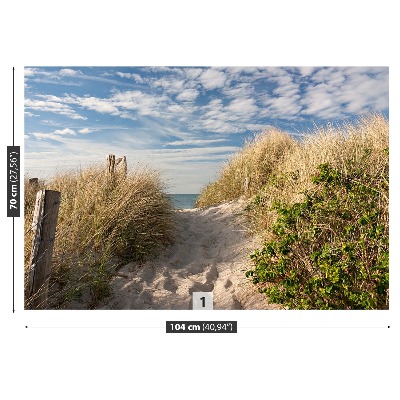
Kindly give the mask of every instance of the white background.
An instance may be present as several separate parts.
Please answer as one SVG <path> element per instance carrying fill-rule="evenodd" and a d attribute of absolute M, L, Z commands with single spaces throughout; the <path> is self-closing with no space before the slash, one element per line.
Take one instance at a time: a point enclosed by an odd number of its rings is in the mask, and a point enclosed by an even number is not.
<path fill-rule="evenodd" d="M 400 393 L 395 381 L 395 367 L 398 363 L 399 313 L 399 240 L 398 183 L 399 83 L 398 51 L 394 39 L 399 32 L 393 1 L 243 1 L 136 1 L 89 2 L 72 0 L 65 2 L 37 1 L 4 3 L 0 7 L 1 53 L 1 127 L 2 155 L 6 158 L 6 145 L 12 145 L 12 68 L 15 67 L 15 145 L 23 146 L 23 66 L 150 66 L 154 65 L 247 66 L 390 66 L 390 119 L 390 311 L 384 311 L 89 311 L 23 311 L 23 218 L 15 219 L 16 240 L 15 253 L 15 313 L 12 312 L 12 219 L 6 219 L 6 172 L 0 173 L 2 192 L 2 267 L 0 296 L 2 334 L 0 360 L 3 371 L 0 397 L 38 399 L 124 398 L 213 399 L 243 398 L 370 399 L 395 399 Z M 165 334 L 165 320 L 238 320 L 239 334 Z"/>

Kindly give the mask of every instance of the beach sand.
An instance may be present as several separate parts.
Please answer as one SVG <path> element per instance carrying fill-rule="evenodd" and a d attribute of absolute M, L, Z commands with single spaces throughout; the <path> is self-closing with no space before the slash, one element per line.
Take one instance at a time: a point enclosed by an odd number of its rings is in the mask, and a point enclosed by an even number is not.
<path fill-rule="evenodd" d="M 175 210 L 177 230 L 176 240 L 173 245 L 164 250 L 157 259 L 141 264 L 132 262 L 120 268 L 111 284 L 112 294 L 98 309 L 192 309 L 192 292 L 213 292 L 213 308 L 222 310 L 235 309 L 279 309 L 278 305 L 268 304 L 266 296 L 257 292 L 255 287 L 245 277 L 244 272 L 251 267 L 250 255 L 260 244 L 257 238 L 249 236 L 244 226 L 244 218 L 241 214 L 246 203 L 242 201 L 234 201 L 205 209 Z"/>

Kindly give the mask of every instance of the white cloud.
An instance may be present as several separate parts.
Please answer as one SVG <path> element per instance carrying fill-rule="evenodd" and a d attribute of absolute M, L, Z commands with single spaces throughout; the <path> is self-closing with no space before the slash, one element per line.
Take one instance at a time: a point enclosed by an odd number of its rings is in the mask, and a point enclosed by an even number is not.
<path fill-rule="evenodd" d="M 315 69 L 315 67 L 308 66 L 304 66 L 302 67 L 298 67 L 298 69 L 301 75 L 304 77 L 311 75 Z"/>
<path fill-rule="evenodd" d="M 216 69 L 211 68 L 206 70 L 200 75 L 199 79 L 204 88 L 209 90 L 219 88 L 224 86 L 226 79 L 225 73 L 221 71 Z"/>
<path fill-rule="evenodd" d="M 262 110 L 261 114 L 270 118 L 290 119 L 296 116 L 300 113 L 301 109 L 299 102 L 300 96 L 296 96 L 288 97 L 280 96 L 282 97 L 270 97 L 265 99 L 264 102 L 266 108 Z"/>
<path fill-rule="evenodd" d="M 252 74 L 252 75 L 258 72 L 258 67 L 231 67 L 227 68 L 227 70 L 229 73 L 236 74 L 242 74 L 240 73 L 248 74 Z"/>
<path fill-rule="evenodd" d="M 193 80 L 199 77 L 203 71 L 203 69 L 201 68 L 187 68 L 189 69 L 185 69 L 185 74 L 188 79 Z"/>
<path fill-rule="evenodd" d="M 223 106 L 223 103 L 221 99 L 213 99 L 207 104 L 205 108 L 207 109 L 214 110 L 221 110 Z"/>
<path fill-rule="evenodd" d="M 88 128 L 84 128 L 78 131 L 78 132 L 82 134 L 86 134 L 96 131 L 93 129 Z"/>
<path fill-rule="evenodd" d="M 234 99 L 226 108 L 227 110 L 235 114 L 236 115 L 247 115 L 249 116 L 253 114 L 258 111 L 258 108 L 255 103 L 254 99 Z"/>
<path fill-rule="evenodd" d="M 286 85 L 279 86 L 275 89 L 273 91 L 274 94 L 279 96 L 292 97 L 297 94 L 299 94 L 299 90 L 300 90 L 299 84 L 290 83 Z"/>
<path fill-rule="evenodd" d="M 76 135 L 75 131 L 69 128 L 65 128 L 61 130 L 55 130 L 54 132 L 55 134 L 64 135 Z"/>
<path fill-rule="evenodd" d="M 256 104 L 255 100 L 251 98 L 239 98 L 233 100 L 225 107 L 221 99 L 214 99 L 199 110 L 200 115 L 196 118 L 192 119 L 190 123 L 190 128 L 201 131 L 208 131 L 218 133 L 238 133 L 243 132 L 254 127 L 254 114 L 261 111 Z M 250 124 L 253 127 L 249 128 Z"/>
<path fill-rule="evenodd" d="M 222 89 L 222 93 L 226 96 L 230 97 L 231 98 L 247 98 L 253 95 L 254 93 L 254 87 L 249 83 L 240 83 L 229 87 L 227 86 Z"/>
<path fill-rule="evenodd" d="M 57 114 L 66 116 L 72 119 L 77 119 L 86 120 L 87 118 L 80 115 L 74 110 L 69 106 L 58 101 L 42 100 L 38 100 L 26 99 L 24 103 L 26 109 L 36 111 L 49 112 Z"/>
<path fill-rule="evenodd" d="M 69 128 L 65 128 L 63 129 L 59 129 L 55 130 L 52 132 L 32 132 L 31 135 L 40 140 L 43 139 L 50 139 L 55 140 L 60 142 L 64 142 L 65 141 L 67 137 L 76 136 L 76 135 L 75 131 Z"/>
<path fill-rule="evenodd" d="M 40 140 L 43 139 L 49 139 L 61 142 L 63 141 L 63 137 L 57 134 L 51 133 L 34 132 L 30 133 L 35 137 Z"/>
<path fill-rule="evenodd" d="M 113 114 L 117 115 L 118 113 L 118 108 L 113 105 L 111 101 L 95 97 L 76 97 L 76 102 L 80 105 L 91 110 L 98 111 L 96 112 L 103 113 Z"/>
<path fill-rule="evenodd" d="M 388 76 L 388 71 L 385 73 L 380 73 L 374 76 L 370 76 L 366 74 L 361 74 L 355 73 L 351 74 L 343 85 L 341 85 L 340 90 L 337 94 L 339 101 L 347 104 L 346 111 L 353 113 L 362 113 L 369 110 L 379 110 L 388 108 L 389 91 Z"/>
<path fill-rule="evenodd" d="M 175 94 L 180 92 L 183 90 L 185 82 L 184 80 L 176 79 L 175 77 L 169 78 L 171 77 L 164 77 L 153 81 L 152 84 L 155 87 L 160 87 L 167 93 L 171 94 Z"/>
<path fill-rule="evenodd" d="M 138 91 L 126 91 L 124 92 L 116 92 L 110 100 L 114 107 L 120 107 L 129 110 L 136 110 L 139 114 L 143 115 L 147 115 L 160 116 L 161 114 L 160 110 L 164 109 L 166 105 L 171 101 L 167 96 L 163 95 L 156 96 L 148 94 Z"/>
<path fill-rule="evenodd" d="M 371 111 L 381 111 L 388 108 L 389 85 L 388 84 L 388 68 L 339 68 L 331 67 L 318 70 L 311 78 L 316 84 L 307 87 L 300 101 L 304 108 L 303 113 L 320 118 L 343 118 L 351 114 L 360 114 Z"/>
<path fill-rule="evenodd" d="M 123 78 L 125 78 L 132 79 L 138 83 L 143 83 L 144 81 L 142 77 L 138 74 L 134 73 L 128 73 L 118 72 L 115 74 Z"/>
<path fill-rule="evenodd" d="M 272 76 L 268 79 L 273 82 L 276 82 L 278 85 L 283 86 L 294 83 L 293 82 L 293 76 L 286 72 L 285 72 L 274 76 Z"/>
<path fill-rule="evenodd" d="M 32 76 L 38 73 L 38 69 L 36 68 L 24 68 L 24 76 Z"/>
<path fill-rule="evenodd" d="M 186 101 L 194 101 L 197 97 L 199 94 L 199 92 L 195 89 L 185 89 L 177 96 L 177 100 Z"/>
<path fill-rule="evenodd" d="M 178 75 L 184 75 L 184 71 L 181 68 L 164 66 L 151 66 L 147 67 L 143 67 L 140 69 L 148 73 L 166 73 Z"/>
<path fill-rule="evenodd" d="M 82 72 L 78 70 L 74 70 L 69 68 L 65 68 L 60 70 L 59 73 L 61 76 L 65 76 L 70 77 L 82 75 Z"/>
<path fill-rule="evenodd" d="M 182 105 L 174 104 L 169 106 L 168 106 L 165 111 L 169 113 L 180 114 L 178 113 L 182 113 L 186 110 L 185 109 Z"/>
<path fill-rule="evenodd" d="M 53 126 L 60 126 L 61 124 L 62 123 L 51 120 L 40 120 L 41 124 L 43 124 Z"/>

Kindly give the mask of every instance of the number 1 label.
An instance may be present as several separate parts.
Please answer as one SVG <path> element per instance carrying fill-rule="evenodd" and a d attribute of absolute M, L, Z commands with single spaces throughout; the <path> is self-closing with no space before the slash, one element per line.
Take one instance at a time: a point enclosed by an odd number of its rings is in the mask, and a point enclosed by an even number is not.
<path fill-rule="evenodd" d="M 213 310 L 213 293 L 211 292 L 194 292 L 192 293 L 193 305 L 193 310 Z"/>

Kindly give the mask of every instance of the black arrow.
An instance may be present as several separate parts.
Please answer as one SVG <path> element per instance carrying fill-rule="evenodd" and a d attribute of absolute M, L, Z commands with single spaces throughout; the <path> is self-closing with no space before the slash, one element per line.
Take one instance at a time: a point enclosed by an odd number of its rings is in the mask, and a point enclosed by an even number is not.
<path fill-rule="evenodd" d="M 13 250 L 12 248 L 13 254 L 13 314 L 15 311 L 15 253 L 14 249 L 15 245 L 15 241 L 14 222 L 14 216 L 13 219 Z M 15 73 L 15 69 L 13 66 L 13 146 L 15 146 L 14 140 L 15 136 L 15 114 L 14 110 L 15 110 L 14 106 L 15 102 L 15 77 L 14 71 Z"/>

